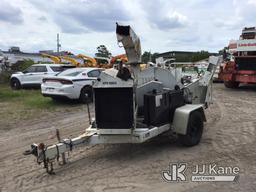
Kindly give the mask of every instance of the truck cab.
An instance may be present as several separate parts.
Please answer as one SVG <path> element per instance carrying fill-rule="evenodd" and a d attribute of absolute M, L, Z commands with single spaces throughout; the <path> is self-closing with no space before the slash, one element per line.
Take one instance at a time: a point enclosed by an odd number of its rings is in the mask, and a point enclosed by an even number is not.
<path fill-rule="evenodd" d="M 223 67 L 221 67 L 219 75 L 222 81 L 223 80 L 224 81 L 224 85 L 228 88 L 236 88 L 238 87 L 240 83 L 256 83 L 256 28 L 254 27 L 248 27 L 250 28 L 245 28 L 243 29 L 241 34 L 239 40 L 236 41 L 229 44 L 229 48 L 228 51 L 230 55 L 230 59 L 228 59 L 224 62 Z"/>

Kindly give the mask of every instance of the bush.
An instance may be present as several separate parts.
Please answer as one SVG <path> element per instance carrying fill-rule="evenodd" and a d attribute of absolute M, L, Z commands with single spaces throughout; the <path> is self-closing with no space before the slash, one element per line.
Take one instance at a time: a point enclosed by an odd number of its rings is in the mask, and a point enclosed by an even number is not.
<path fill-rule="evenodd" d="M 4 84 L 10 82 L 9 81 L 10 77 L 12 73 L 9 71 L 1 71 L 0 74 L 0 83 L 3 83 L 1 84 L 5 83 Z"/>
<path fill-rule="evenodd" d="M 34 61 L 29 59 L 27 60 L 17 61 L 16 63 L 11 66 L 11 70 L 14 72 L 18 71 L 22 71 L 34 64 Z"/>
<path fill-rule="evenodd" d="M 11 74 L 18 71 L 22 71 L 34 64 L 34 61 L 32 60 L 21 60 L 23 61 L 18 61 L 14 64 L 12 66 L 3 68 L 1 72 L 0 73 L 0 83 L 8 83 L 10 78 Z"/>

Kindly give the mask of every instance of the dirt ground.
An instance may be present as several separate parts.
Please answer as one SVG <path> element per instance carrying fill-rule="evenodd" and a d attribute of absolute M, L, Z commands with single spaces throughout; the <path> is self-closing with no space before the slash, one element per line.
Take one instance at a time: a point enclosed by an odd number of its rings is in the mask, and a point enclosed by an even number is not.
<path fill-rule="evenodd" d="M 51 192 L 58 191 L 67 191 L 78 192 L 86 191 L 90 192 L 145 191 L 182 191 L 199 192 L 212 191 L 216 192 L 223 191 L 249 191 L 253 192 L 256 191 L 256 134 L 255 136 L 256 120 L 255 116 L 256 110 L 256 88 L 251 86 L 243 86 L 236 90 L 231 90 L 224 88 L 223 84 L 214 84 L 214 104 L 209 107 L 206 111 L 207 120 L 201 143 L 197 146 L 190 148 L 183 147 L 168 138 L 160 138 L 144 144 L 136 145 L 127 144 L 123 145 L 99 145 L 91 147 L 80 148 L 72 152 L 67 165 L 61 167 L 57 166 L 55 175 L 50 175 L 46 174 L 42 166 L 37 165 L 33 156 L 23 156 L 22 152 L 27 149 L 34 142 L 54 143 L 56 139 L 50 139 L 49 136 L 54 132 L 55 128 L 59 128 L 63 137 L 73 137 L 82 132 L 88 125 L 88 121 L 86 109 L 78 111 L 51 114 L 43 116 L 39 119 L 28 120 L 15 125 L 8 130 L 0 129 L 0 191 L 3 192 L 21 191 L 25 192 L 30 191 L 47 191 Z M 168 183 L 163 180 L 161 175 L 163 170 L 167 170 L 170 162 L 185 162 L 191 165 L 216 163 L 223 166 L 238 166 L 240 170 L 238 182 L 174 182 Z"/>

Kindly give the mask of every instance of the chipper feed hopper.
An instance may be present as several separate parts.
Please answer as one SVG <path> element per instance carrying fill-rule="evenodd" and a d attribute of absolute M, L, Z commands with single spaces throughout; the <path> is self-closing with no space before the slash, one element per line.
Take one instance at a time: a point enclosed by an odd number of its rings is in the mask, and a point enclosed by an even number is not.
<path fill-rule="evenodd" d="M 181 143 L 186 146 L 193 146 L 199 143 L 202 135 L 205 118 L 204 109 L 207 108 L 211 100 L 211 95 L 212 91 L 211 87 L 213 74 L 219 61 L 219 57 L 210 57 L 208 69 L 203 76 L 195 80 L 191 84 L 184 85 L 174 77 L 172 72 L 166 69 L 155 67 L 150 67 L 142 71 L 139 66 L 141 63 L 141 53 L 140 40 L 130 26 L 121 26 L 117 24 L 116 28 L 117 40 L 124 47 L 128 59 L 128 63 L 121 63 L 118 70 L 114 69 L 108 69 L 102 72 L 99 78 L 95 82 L 93 87 L 94 93 L 95 117 L 83 134 L 75 138 L 59 140 L 57 144 L 48 146 L 43 143 L 31 145 L 31 149 L 23 154 L 32 154 L 36 156 L 38 163 L 43 163 L 48 173 L 52 173 L 53 169 L 53 162 L 61 157 L 65 163 L 65 153 L 70 151 L 79 146 L 84 146 L 109 143 L 113 144 L 128 143 L 142 143 L 163 133 L 172 133 L 176 135 Z"/>

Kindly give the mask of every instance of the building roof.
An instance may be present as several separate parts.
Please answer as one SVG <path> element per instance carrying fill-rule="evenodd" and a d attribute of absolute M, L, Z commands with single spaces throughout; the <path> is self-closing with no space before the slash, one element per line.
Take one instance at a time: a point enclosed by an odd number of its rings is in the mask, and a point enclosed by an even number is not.
<path fill-rule="evenodd" d="M 24 56 L 41 56 L 41 54 L 39 53 L 33 53 L 19 52 L 15 52 L 5 51 L 1 51 L 5 54 L 13 54 L 21 56 L 23 55 Z"/>

